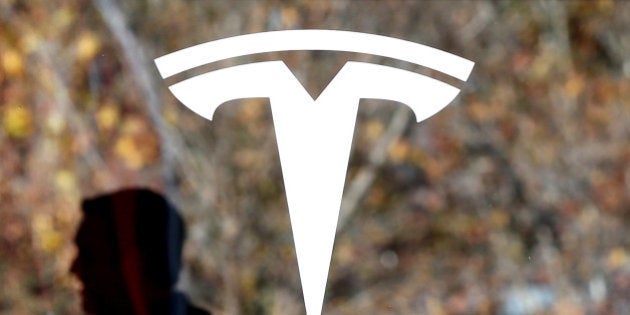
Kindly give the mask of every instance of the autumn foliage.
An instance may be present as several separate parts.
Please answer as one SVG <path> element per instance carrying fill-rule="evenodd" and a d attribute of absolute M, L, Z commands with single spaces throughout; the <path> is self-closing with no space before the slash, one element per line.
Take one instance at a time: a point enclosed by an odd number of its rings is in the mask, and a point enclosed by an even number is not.
<path fill-rule="evenodd" d="M 451 2 L 447 1 L 224 1 L 0 0 L 0 288 L 0 314 L 82 314 L 79 299 L 80 282 L 67 271 L 77 251 L 72 241 L 80 218 L 80 199 L 127 186 L 147 186 L 166 193 L 183 213 L 189 227 L 181 285 L 194 302 L 219 314 L 303 314 L 302 297 L 269 104 L 265 99 L 242 100 L 220 108 L 210 124 L 174 100 L 151 61 L 155 57 L 202 42 L 247 33 L 281 29 L 318 28 L 350 30 L 402 38 L 448 51 L 477 62 L 467 83 L 398 61 L 346 53 L 310 52 L 268 53 L 209 65 L 193 72 L 260 60 L 283 59 L 310 91 L 321 90 L 346 60 L 362 60 L 394 66 L 434 76 L 463 88 L 455 102 L 425 122 L 414 124 L 411 111 L 398 104 L 372 100 L 361 101 L 346 187 L 358 197 L 345 199 L 344 217 L 336 239 L 324 308 L 324 314 L 616 314 L 630 314 L 630 96 L 630 1 Z"/>

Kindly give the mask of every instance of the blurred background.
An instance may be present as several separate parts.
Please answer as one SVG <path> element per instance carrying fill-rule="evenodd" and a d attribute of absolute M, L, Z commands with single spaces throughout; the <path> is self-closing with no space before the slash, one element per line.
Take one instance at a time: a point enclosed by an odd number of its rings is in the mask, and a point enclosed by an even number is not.
<path fill-rule="evenodd" d="M 125 187 L 144 186 L 163 192 L 176 204 L 189 225 L 180 287 L 195 303 L 218 314 L 305 314 L 274 132 L 267 99 L 242 100 L 220 108 L 211 123 L 189 111 L 173 98 L 151 62 L 155 57 L 202 42 L 251 32 L 303 28 L 339 29 L 372 33 L 419 42 L 477 62 L 468 82 L 451 82 L 464 90 L 449 107 L 418 125 L 409 109 L 394 102 L 361 100 L 324 308 L 324 314 L 585 314 L 630 314 L 630 59 L 630 2 L 596 1 L 330 1 L 0 0 L 0 314 L 82 314 L 78 293 L 81 285 L 68 271 L 76 252 L 73 238 L 81 218 L 80 199 Z M 365 60 L 450 79 L 396 60 L 353 54 L 322 52 L 290 52 L 242 57 L 200 68 L 204 71 L 259 60 L 283 59 L 310 91 L 319 92 L 347 60 Z"/>

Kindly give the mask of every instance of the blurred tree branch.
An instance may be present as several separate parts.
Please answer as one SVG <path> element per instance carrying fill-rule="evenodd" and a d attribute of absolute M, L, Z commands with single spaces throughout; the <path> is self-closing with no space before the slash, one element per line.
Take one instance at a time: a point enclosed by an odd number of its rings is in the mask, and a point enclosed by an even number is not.
<path fill-rule="evenodd" d="M 385 163 L 388 151 L 390 147 L 403 133 L 411 116 L 410 108 L 401 107 L 396 109 L 393 116 L 390 121 L 387 129 L 370 152 L 368 159 L 368 164 L 361 169 L 350 183 L 342 201 L 340 213 L 338 221 L 337 232 L 342 231 L 356 211 L 361 201 L 369 189 L 376 178 L 376 174 L 381 166 Z"/>
<path fill-rule="evenodd" d="M 182 141 L 172 132 L 165 123 L 161 113 L 162 101 L 158 93 L 158 89 L 154 79 L 155 75 L 149 69 L 151 63 L 146 56 L 146 52 L 135 36 L 127 27 L 127 20 L 123 12 L 113 0 L 92 0 L 109 29 L 120 46 L 128 66 L 141 91 L 151 120 L 155 129 L 159 136 L 160 142 L 162 169 L 168 195 L 173 197 L 175 191 L 174 176 L 174 161 L 179 158 L 177 152 L 181 153 L 183 148 Z"/>

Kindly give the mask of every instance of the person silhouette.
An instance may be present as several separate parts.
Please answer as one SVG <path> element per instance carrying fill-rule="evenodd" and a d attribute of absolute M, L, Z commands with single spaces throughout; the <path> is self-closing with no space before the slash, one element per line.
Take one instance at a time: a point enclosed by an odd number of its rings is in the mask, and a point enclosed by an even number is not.
<path fill-rule="evenodd" d="M 187 298 L 175 289 L 181 265 L 181 255 L 185 232 L 183 221 L 172 204 L 159 194 L 147 189 L 133 189 L 123 190 L 84 200 L 82 204 L 83 219 L 75 237 L 78 252 L 70 271 L 78 277 L 83 284 L 81 295 L 83 308 L 88 315 L 130 314 L 135 315 L 209 315 L 210 313 L 190 304 Z"/>

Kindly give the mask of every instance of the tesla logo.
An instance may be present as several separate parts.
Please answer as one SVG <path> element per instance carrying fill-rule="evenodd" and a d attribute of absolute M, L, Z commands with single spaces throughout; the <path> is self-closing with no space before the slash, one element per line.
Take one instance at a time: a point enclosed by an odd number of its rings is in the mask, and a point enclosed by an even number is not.
<path fill-rule="evenodd" d="M 413 72 L 364 62 L 347 62 L 316 100 L 312 98 L 282 61 L 266 61 L 235 66 L 202 74 L 174 84 L 170 88 L 175 97 L 194 112 L 211 120 L 217 107 L 226 101 L 244 98 L 269 97 L 275 129 L 307 314 L 321 314 L 323 301 L 358 106 L 360 98 L 392 100 L 406 104 L 412 109 L 418 122 L 435 114 L 451 102 L 460 90 L 444 82 Z M 408 41 L 370 34 L 329 30 L 293 30 L 251 34 L 213 41 L 188 48 L 155 59 L 162 78 L 166 78 L 201 65 L 233 57 L 266 52 L 296 50 L 327 50 L 363 53 L 399 59 L 434 69 L 463 81 L 468 78 L 474 63 L 446 52 Z"/>

